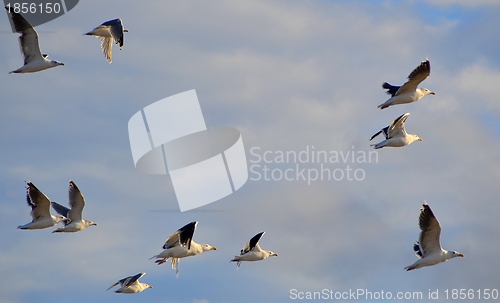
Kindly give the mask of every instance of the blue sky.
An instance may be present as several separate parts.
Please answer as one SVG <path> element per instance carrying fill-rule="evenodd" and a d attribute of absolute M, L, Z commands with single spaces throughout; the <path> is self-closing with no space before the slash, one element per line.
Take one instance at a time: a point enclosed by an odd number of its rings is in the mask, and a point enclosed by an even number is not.
<path fill-rule="evenodd" d="M 8 303 L 39 302 L 156 302 L 194 303 L 235 302 L 290 302 L 290 289 L 305 291 L 365 289 L 374 292 L 426 292 L 430 289 L 487 289 L 498 288 L 498 207 L 500 105 L 496 88 L 500 82 L 499 2 L 493 1 L 212 1 L 86 1 L 61 17 L 38 27 L 42 52 L 67 65 L 33 74 L 7 74 L 23 65 L 16 34 L 11 33 L 6 13 L 0 15 L 1 92 L 0 131 L 2 168 L 0 176 L 0 270 L 0 301 Z M 318 151 L 369 153 L 369 137 L 404 112 L 412 113 L 406 123 L 407 131 L 424 139 L 407 147 L 379 150 L 376 163 L 324 163 L 329 170 L 352 168 L 363 170 L 365 177 L 360 181 L 249 180 L 238 192 L 197 210 L 180 213 L 169 176 L 142 174 L 134 169 L 127 131 L 128 120 L 138 111 L 157 100 L 195 88 L 207 126 L 231 126 L 241 132 L 249 161 L 254 159 L 249 150 L 299 152 L 312 145 Z M 30 180 L 53 200 L 66 206 L 68 181 L 73 179 L 87 199 L 84 216 L 100 225 L 75 234 L 52 234 L 51 229 L 23 232 L 15 227 L 31 221 L 25 199 L 25 180 Z M 411 247 L 418 236 L 418 214 L 422 201 L 426 199 L 443 226 L 442 247 L 465 253 L 465 257 L 408 273 L 402 269 L 416 260 Z M 179 278 L 167 263 L 158 267 L 149 257 L 159 253 L 167 235 L 194 219 L 199 222 L 194 241 L 215 245 L 219 250 L 181 260 Z M 399 86 L 426 56 L 431 61 L 431 76 L 421 84 L 437 93 L 415 103 L 391 107 L 382 111 L 376 108 L 388 98 L 380 85 L 385 81 Z M 99 49 L 100 41 L 82 34 L 112 18 L 121 18 L 128 31 L 122 51 L 115 47 L 112 65 L 107 62 Z M 258 263 L 244 263 L 239 270 L 229 261 L 252 236 L 264 230 L 261 246 L 280 255 Z M 120 278 L 141 272 L 147 273 L 141 280 L 155 287 L 137 295 L 119 295 L 105 289 Z M 319 169 L 316 163 L 267 163 L 270 170 Z"/>

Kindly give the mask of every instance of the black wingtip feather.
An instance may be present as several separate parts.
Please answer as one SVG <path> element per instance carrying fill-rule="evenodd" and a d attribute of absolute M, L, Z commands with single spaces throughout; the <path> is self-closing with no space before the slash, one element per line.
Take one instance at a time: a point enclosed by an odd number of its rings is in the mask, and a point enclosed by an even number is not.
<path fill-rule="evenodd" d="M 419 66 L 412 71 L 408 77 L 408 79 L 410 79 L 414 77 L 416 75 L 420 73 L 430 73 L 430 62 L 426 57 L 426 60 L 421 62 Z"/>
<path fill-rule="evenodd" d="M 194 221 L 187 224 L 179 229 L 179 240 L 181 244 L 186 245 L 187 245 L 188 250 L 190 249 L 191 241 L 195 231 L 198 221 Z"/>
<path fill-rule="evenodd" d="M 399 90 L 400 86 L 396 86 L 392 85 L 387 82 L 385 82 L 382 84 L 382 88 L 387 90 L 389 91 L 385 92 L 393 97 L 394 97 L 398 90 Z"/>
<path fill-rule="evenodd" d="M 423 256 L 423 255 L 420 249 L 420 247 L 419 242 L 416 242 L 413 247 L 414 250 L 416 255 L 420 257 L 421 259 Z"/>

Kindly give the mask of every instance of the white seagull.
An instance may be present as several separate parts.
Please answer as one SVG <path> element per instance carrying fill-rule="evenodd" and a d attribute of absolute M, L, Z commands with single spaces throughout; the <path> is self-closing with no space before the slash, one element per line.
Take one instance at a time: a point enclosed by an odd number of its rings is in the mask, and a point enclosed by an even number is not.
<path fill-rule="evenodd" d="M 30 223 L 17 227 L 20 229 L 27 230 L 41 229 L 53 226 L 67 218 L 59 215 L 58 216 L 54 216 L 50 214 L 50 206 L 51 202 L 49 198 L 39 190 L 35 186 L 33 183 L 28 181 L 27 184 L 27 196 L 26 196 L 28 205 L 31 206 L 32 210 L 31 212 L 32 220 Z"/>
<path fill-rule="evenodd" d="M 411 113 L 405 113 L 397 118 L 388 126 L 384 128 L 375 134 L 370 138 L 370 141 L 376 137 L 383 132 L 385 136 L 385 140 L 377 144 L 373 144 L 370 146 L 374 146 L 375 149 L 386 147 L 402 147 L 410 144 L 417 140 L 422 141 L 420 137 L 414 134 L 408 134 L 405 129 L 405 122 L 408 117 Z"/>
<path fill-rule="evenodd" d="M 170 235 L 163 246 L 164 251 L 159 254 L 152 257 L 150 259 L 156 258 L 155 262 L 159 265 L 165 263 L 171 257 L 172 270 L 173 268 L 176 272 L 176 276 L 178 276 L 178 266 L 181 258 L 198 255 L 206 251 L 217 250 L 217 248 L 207 244 L 199 244 L 193 241 L 192 238 L 198 224 L 197 220 L 187 224 Z"/>
<path fill-rule="evenodd" d="M 440 241 L 441 226 L 426 201 L 424 201 L 423 206 L 420 211 L 419 220 L 419 226 L 421 230 L 418 242 L 414 245 L 414 249 L 419 260 L 409 266 L 405 267 L 405 270 L 409 271 L 423 267 L 435 265 L 439 263 L 447 261 L 452 258 L 459 257 L 464 257 L 464 255 L 455 251 L 448 251 L 441 248 Z"/>
<path fill-rule="evenodd" d="M 419 66 L 412 71 L 408 77 L 409 80 L 402 86 L 394 86 L 386 82 L 383 83 L 382 87 L 388 90 L 387 93 L 392 97 L 382 104 L 379 105 L 378 108 L 383 109 L 393 105 L 411 103 L 419 100 L 425 96 L 430 94 L 435 96 L 435 92 L 431 91 L 426 88 L 418 88 L 418 85 L 427 78 L 430 74 L 430 62 L 426 57 L 426 60 L 421 62 Z"/>
<path fill-rule="evenodd" d="M 120 47 L 122 50 L 124 37 L 123 33 L 129 30 L 123 29 L 123 25 L 121 19 L 113 19 L 115 20 L 110 20 L 103 23 L 89 32 L 84 34 L 94 36 L 97 38 L 102 38 L 101 44 L 101 48 L 107 60 L 111 63 L 112 61 L 112 51 L 113 39 Z"/>
<path fill-rule="evenodd" d="M 271 251 L 262 250 L 258 242 L 265 232 L 260 232 L 249 240 L 244 246 L 241 250 L 240 255 L 233 258 L 230 262 L 237 262 L 237 268 L 241 267 L 240 266 L 242 261 L 258 261 L 263 260 L 271 256 L 277 256 L 279 255 Z"/>
<path fill-rule="evenodd" d="M 146 274 L 144 271 L 143 273 L 135 274 L 137 275 L 127 277 L 122 279 L 110 286 L 107 290 L 108 290 L 114 287 L 119 284 L 120 284 L 120 288 L 116 290 L 115 289 L 115 293 L 124 293 L 126 294 L 139 293 L 146 289 L 150 288 L 154 288 L 151 285 L 144 283 L 139 282 L 139 279 Z"/>
<path fill-rule="evenodd" d="M 30 23 L 23 17 L 19 13 L 15 13 L 13 9 L 6 8 L 10 14 L 11 20 L 16 32 L 21 33 L 19 40 L 21 50 L 24 60 L 24 65 L 20 68 L 9 73 L 29 73 L 36 72 L 61 65 L 65 64 L 58 61 L 50 60 L 49 61 L 47 53 L 42 55 L 39 47 L 38 34 Z"/>
<path fill-rule="evenodd" d="M 82 219 L 82 215 L 83 209 L 85 205 L 85 201 L 84 197 L 74 182 L 70 180 L 69 185 L 69 205 L 71 206 L 71 210 L 55 202 L 52 202 L 52 207 L 60 214 L 67 217 L 70 220 L 67 220 L 65 226 L 57 229 L 53 231 L 53 233 L 60 232 L 77 232 L 85 229 L 90 226 L 97 226 L 97 224 L 89 220 Z"/>

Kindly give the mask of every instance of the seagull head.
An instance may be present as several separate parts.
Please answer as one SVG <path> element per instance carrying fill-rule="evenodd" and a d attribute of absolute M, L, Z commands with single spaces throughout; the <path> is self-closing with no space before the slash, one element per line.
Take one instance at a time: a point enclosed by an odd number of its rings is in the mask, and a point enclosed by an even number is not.
<path fill-rule="evenodd" d="M 278 254 L 271 251 L 268 251 L 269 256 L 278 256 Z"/>
<path fill-rule="evenodd" d="M 217 248 L 212 246 L 208 244 L 204 244 L 206 245 L 203 245 L 203 251 L 216 250 L 217 250 Z"/>
<path fill-rule="evenodd" d="M 51 60 L 51 63 L 55 66 L 60 66 L 58 65 L 65 66 L 65 64 L 61 62 L 55 60 Z"/>
<path fill-rule="evenodd" d="M 449 252 L 449 253 L 451 257 L 451 258 L 458 257 L 464 257 L 464 254 L 462 254 L 456 251 L 453 251 Z"/>
<path fill-rule="evenodd" d="M 428 94 L 432 95 L 435 95 L 436 93 L 426 88 L 425 87 L 422 91 L 424 92 L 424 95 L 430 95 Z"/>
<path fill-rule="evenodd" d="M 61 215 L 54 216 L 55 218 L 55 220 L 56 224 L 63 221 L 69 220 L 69 219 Z"/>
<path fill-rule="evenodd" d="M 408 134 L 409 137 L 410 135 L 411 141 L 412 142 L 418 141 L 422 141 L 424 140 L 417 135 L 413 134 Z"/>
<path fill-rule="evenodd" d="M 85 225 L 90 226 L 97 226 L 98 224 L 92 221 L 88 220 L 83 220 L 85 224 Z"/>

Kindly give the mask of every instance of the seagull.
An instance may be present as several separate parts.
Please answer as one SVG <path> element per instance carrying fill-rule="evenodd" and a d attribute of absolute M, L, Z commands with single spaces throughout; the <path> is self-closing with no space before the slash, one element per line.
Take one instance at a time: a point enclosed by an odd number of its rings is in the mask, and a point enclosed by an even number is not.
<path fill-rule="evenodd" d="M 121 50 L 123 46 L 123 33 L 129 30 L 123 29 L 123 25 L 121 19 L 114 19 L 105 22 L 100 25 L 84 35 L 96 36 L 96 38 L 102 38 L 101 44 L 101 48 L 107 60 L 111 63 L 112 61 L 112 45 L 114 40 L 116 44 L 119 44 Z"/>
<path fill-rule="evenodd" d="M 386 146 L 389 147 L 402 147 L 410 144 L 417 140 L 422 141 L 420 137 L 414 134 L 408 134 L 405 129 L 405 122 L 408 117 L 411 113 L 405 113 L 397 118 L 388 126 L 384 128 L 375 134 L 370 138 L 370 141 L 376 137 L 383 132 L 385 136 L 386 140 L 383 141 L 377 144 L 370 145 L 377 149 L 382 148 Z"/>
<path fill-rule="evenodd" d="M 37 188 L 33 183 L 28 181 L 27 184 L 27 196 L 26 196 L 28 205 L 32 208 L 31 214 L 32 218 L 31 222 L 21 226 L 18 226 L 18 229 L 28 230 L 41 229 L 53 226 L 62 221 L 66 220 L 66 218 L 60 215 L 54 216 L 50 214 L 50 199 Z"/>
<path fill-rule="evenodd" d="M 235 256 L 230 262 L 237 262 L 237 268 L 241 267 L 240 266 L 242 261 L 258 261 L 263 260 L 271 256 L 277 256 L 279 255 L 271 251 L 262 250 L 258 242 L 265 232 L 260 232 L 249 240 L 244 246 L 241 250 L 240 256 Z"/>
<path fill-rule="evenodd" d="M 150 259 L 156 258 L 155 262 L 159 265 L 165 263 L 170 257 L 171 259 L 172 269 L 176 270 L 176 276 L 178 276 L 178 269 L 180 258 L 198 255 L 206 251 L 217 250 L 217 248 L 207 244 L 199 244 L 193 241 L 192 238 L 198 223 L 197 221 L 193 221 L 180 228 L 169 236 L 163 246 L 164 251 L 159 254 L 152 257 Z"/>
<path fill-rule="evenodd" d="M 22 35 L 19 38 L 20 47 L 24 58 L 24 65 L 20 68 L 8 73 L 29 73 L 36 72 L 61 65 L 64 66 L 64 63 L 58 62 L 60 61 L 49 60 L 47 54 L 41 54 L 38 39 L 38 34 L 30 23 L 23 17 L 19 13 L 15 13 L 13 9 L 6 7 L 11 17 L 12 23 L 16 31 Z"/>
<path fill-rule="evenodd" d="M 72 209 L 69 209 L 55 202 L 52 202 L 52 207 L 61 215 L 65 216 L 70 220 L 67 220 L 65 226 L 57 229 L 53 231 L 53 233 L 60 232 L 77 232 L 85 229 L 90 226 L 97 226 L 97 224 L 91 221 L 82 219 L 82 215 L 83 209 L 85 205 L 85 201 L 84 197 L 74 182 L 70 180 L 69 185 L 69 203 Z"/>
<path fill-rule="evenodd" d="M 439 263 L 447 261 L 452 258 L 459 257 L 464 257 L 464 255 L 455 251 L 448 251 L 441 248 L 440 241 L 441 226 L 426 201 L 424 201 L 423 206 L 420 211 L 419 220 L 419 224 L 421 231 L 418 242 L 414 245 L 414 249 L 419 260 L 409 266 L 405 267 L 406 271 L 417 269 L 422 267 L 435 265 Z"/>
<path fill-rule="evenodd" d="M 154 288 L 151 285 L 144 283 L 139 282 L 139 279 L 146 274 L 144 271 L 143 273 L 135 274 L 137 275 L 127 277 L 122 279 L 110 286 L 107 290 L 108 290 L 114 287 L 119 284 L 120 284 L 121 288 L 115 290 L 115 293 L 124 293 L 126 294 L 139 293 L 146 289 L 150 288 Z"/>
<path fill-rule="evenodd" d="M 420 83 L 426 79 L 430 74 L 430 63 L 427 57 L 426 60 L 421 62 L 419 66 L 412 71 L 408 77 L 409 80 L 402 86 L 394 86 L 386 82 L 385 81 L 382 85 L 383 88 L 388 90 L 387 93 L 392 97 L 382 104 L 379 105 L 378 108 L 383 109 L 393 105 L 409 103 L 417 101 L 427 95 L 434 95 L 436 93 L 426 88 L 421 89 L 417 87 Z"/>

